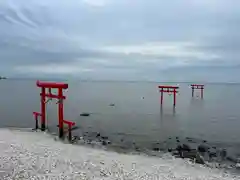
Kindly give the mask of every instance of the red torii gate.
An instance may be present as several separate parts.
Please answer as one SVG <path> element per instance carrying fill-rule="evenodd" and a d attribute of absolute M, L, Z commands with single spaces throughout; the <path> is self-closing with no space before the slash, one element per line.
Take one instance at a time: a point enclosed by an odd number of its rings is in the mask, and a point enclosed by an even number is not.
<path fill-rule="evenodd" d="M 160 102 L 162 106 L 163 102 L 163 94 L 164 92 L 169 93 L 173 93 L 173 105 L 175 108 L 176 104 L 176 93 L 178 93 L 177 89 L 179 89 L 179 87 L 177 86 L 161 85 L 157 87 L 159 88 L 161 93 L 161 97 Z"/>
<path fill-rule="evenodd" d="M 194 97 L 194 90 L 196 89 L 200 89 L 201 91 L 201 98 L 203 98 L 203 95 L 204 85 L 200 84 L 191 84 L 192 92 L 192 97 Z"/>
<path fill-rule="evenodd" d="M 38 118 L 40 115 L 41 119 L 41 130 L 44 131 L 45 131 L 46 127 L 46 103 L 53 98 L 58 99 L 58 103 L 57 101 L 58 107 L 58 115 L 59 121 L 58 119 L 59 126 L 58 124 L 59 130 L 59 138 L 63 138 L 64 134 L 63 125 L 66 124 L 68 125 L 69 139 L 70 140 L 72 139 L 71 134 L 72 126 L 76 125 L 75 124 L 75 123 L 70 121 L 64 120 L 64 111 L 63 100 L 67 98 L 63 94 L 63 90 L 68 88 L 68 84 L 64 83 L 50 82 L 45 82 L 37 81 L 36 83 L 37 87 L 41 88 L 41 94 L 40 92 L 41 100 L 41 112 L 33 112 L 34 117 L 35 115 L 36 125 L 36 129 L 38 129 Z M 51 89 L 58 89 L 58 94 L 52 94 Z M 46 89 L 48 89 L 48 92 L 46 92 Z M 47 98 L 51 98 L 49 99 L 47 101 Z"/>

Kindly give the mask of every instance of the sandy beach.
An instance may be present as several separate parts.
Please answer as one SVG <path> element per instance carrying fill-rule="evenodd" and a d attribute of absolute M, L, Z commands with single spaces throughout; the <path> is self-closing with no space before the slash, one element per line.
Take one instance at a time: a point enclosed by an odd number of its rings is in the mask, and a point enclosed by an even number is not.
<path fill-rule="evenodd" d="M 40 132 L 26 132 L 21 130 L 0 129 L 0 179 L 4 180 L 21 179 L 46 179 L 50 180 L 55 179 L 73 180 L 78 179 L 107 179 L 112 180 L 116 179 L 143 180 L 171 179 L 208 180 L 231 180 L 240 178 L 223 172 L 217 169 L 212 169 L 180 159 L 176 159 L 171 156 L 166 154 L 162 158 L 150 157 L 143 155 L 120 154 L 99 149 L 69 144 L 65 144 L 56 140 L 48 134 Z"/>

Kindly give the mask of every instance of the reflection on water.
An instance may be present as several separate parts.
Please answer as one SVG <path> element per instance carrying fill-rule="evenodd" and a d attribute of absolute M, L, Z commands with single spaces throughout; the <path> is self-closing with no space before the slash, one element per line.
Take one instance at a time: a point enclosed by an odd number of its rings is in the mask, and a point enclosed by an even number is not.
<path fill-rule="evenodd" d="M 162 137 L 165 137 L 161 140 L 164 140 L 168 138 L 169 137 L 173 136 L 177 136 L 179 135 L 180 127 L 178 124 L 178 118 L 176 112 L 176 107 L 172 106 L 173 107 L 168 107 L 160 106 L 160 130 L 162 133 Z"/>
<path fill-rule="evenodd" d="M 199 98 L 192 97 L 190 100 L 190 105 L 195 107 L 198 108 L 197 106 L 201 107 L 199 108 L 203 107 L 204 103 L 204 97 L 203 99 Z"/>

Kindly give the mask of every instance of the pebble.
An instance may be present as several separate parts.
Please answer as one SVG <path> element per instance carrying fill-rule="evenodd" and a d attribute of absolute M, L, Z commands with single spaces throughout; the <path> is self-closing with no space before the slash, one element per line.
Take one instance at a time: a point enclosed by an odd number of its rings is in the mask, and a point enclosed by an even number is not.
<path fill-rule="evenodd" d="M 103 146 L 107 145 L 107 142 L 106 141 L 102 141 L 102 145 L 105 145 Z"/>
<path fill-rule="evenodd" d="M 204 153 L 208 151 L 209 147 L 205 145 L 201 144 L 203 145 L 199 145 L 198 147 L 198 151 Z"/>
<path fill-rule="evenodd" d="M 240 168 L 240 163 L 238 163 L 234 166 L 237 168 Z"/>

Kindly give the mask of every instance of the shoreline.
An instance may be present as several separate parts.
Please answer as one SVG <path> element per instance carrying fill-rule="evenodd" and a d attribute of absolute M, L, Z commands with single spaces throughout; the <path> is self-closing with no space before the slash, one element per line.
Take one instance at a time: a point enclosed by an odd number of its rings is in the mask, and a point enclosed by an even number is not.
<path fill-rule="evenodd" d="M 0 155 L 1 159 L 0 164 L 2 168 L 0 171 L 0 179 L 12 179 L 21 177 L 25 179 L 72 179 L 112 179 L 110 180 L 125 178 L 136 180 L 139 179 L 179 179 L 188 178 L 193 180 L 202 179 L 207 179 L 212 180 L 216 179 L 227 180 L 240 179 L 240 176 L 235 176 L 218 169 L 210 168 L 197 164 L 190 163 L 189 161 L 175 158 L 170 155 L 164 155 L 160 158 L 143 155 L 121 154 L 114 152 L 82 146 L 63 143 L 59 141 L 54 141 L 54 138 L 50 134 L 39 132 L 26 132 L 14 129 L 0 129 Z"/>

